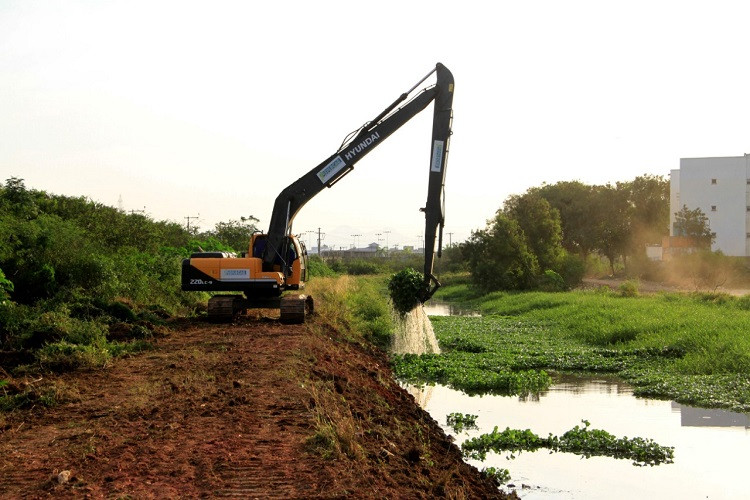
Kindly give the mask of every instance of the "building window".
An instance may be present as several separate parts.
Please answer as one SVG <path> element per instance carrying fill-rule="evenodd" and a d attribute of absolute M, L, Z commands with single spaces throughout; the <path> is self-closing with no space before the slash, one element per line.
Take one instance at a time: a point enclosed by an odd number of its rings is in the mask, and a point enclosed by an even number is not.
<path fill-rule="evenodd" d="M 711 180 L 711 184 L 714 185 L 718 184 L 717 183 L 717 179 L 716 178 L 712 178 Z"/>
<path fill-rule="evenodd" d="M 718 211 L 717 210 L 717 206 L 713 205 L 711 207 L 711 211 L 714 212 Z"/>

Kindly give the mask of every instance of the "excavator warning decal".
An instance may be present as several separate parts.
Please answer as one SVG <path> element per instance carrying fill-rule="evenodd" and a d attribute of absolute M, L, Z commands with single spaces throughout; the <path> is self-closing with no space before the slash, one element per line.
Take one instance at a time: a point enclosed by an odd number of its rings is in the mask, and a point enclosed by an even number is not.
<path fill-rule="evenodd" d="M 337 174 L 341 170 L 347 165 L 341 157 L 341 156 L 337 156 L 332 160 L 321 170 L 317 174 L 317 176 L 324 185 Z"/>
<path fill-rule="evenodd" d="M 435 140 L 433 145 L 433 149 L 431 167 L 431 172 L 441 172 L 443 155 L 444 147 L 444 141 L 440 140 Z"/>

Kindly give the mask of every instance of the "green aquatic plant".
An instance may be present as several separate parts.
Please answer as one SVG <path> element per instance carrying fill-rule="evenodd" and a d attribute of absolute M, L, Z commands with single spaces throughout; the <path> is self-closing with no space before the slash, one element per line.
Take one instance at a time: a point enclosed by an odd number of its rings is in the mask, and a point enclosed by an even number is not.
<path fill-rule="evenodd" d="M 459 433 L 465 430 L 474 430 L 479 428 L 476 424 L 477 415 L 466 414 L 455 412 L 447 415 L 446 419 L 446 423 L 455 433 Z"/>
<path fill-rule="evenodd" d="M 511 452 L 510 458 L 514 458 L 514 454 L 523 451 L 535 451 L 542 448 L 555 452 L 573 453 L 588 458 L 594 456 L 607 456 L 619 459 L 629 459 L 637 466 L 668 464 L 673 463 L 674 448 L 660 445 L 650 439 L 638 437 L 632 438 L 623 437 L 619 438 L 602 429 L 589 429 L 590 423 L 583 419 L 584 427 L 577 426 L 560 436 L 550 435 L 546 438 L 542 438 L 528 429 L 522 430 L 507 428 L 499 433 L 497 426 L 492 432 L 465 441 L 461 446 L 464 455 L 468 458 L 485 461 L 488 450 L 498 453 L 505 451 Z"/>
<path fill-rule="evenodd" d="M 480 472 L 481 474 L 494 480 L 497 485 L 499 485 L 508 482 L 511 478 L 509 470 L 504 468 L 486 467 L 488 468 L 483 468 Z"/>
<path fill-rule="evenodd" d="M 636 396 L 667 399 L 694 406 L 724 408 L 743 413 L 750 411 L 750 350 L 746 334 L 730 337 L 708 325 L 699 331 L 687 330 L 665 333 L 642 331 L 653 318 L 634 317 L 615 328 L 607 322 L 601 322 L 601 327 L 609 330 L 607 342 L 585 342 L 558 317 L 551 313 L 565 301 L 568 294 L 545 294 L 543 298 L 527 298 L 541 308 L 550 307 L 545 316 L 538 309 L 531 318 L 527 313 L 513 316 L 486 315 L 482 317 L 432 317 L 431 321 L 443 354 L 424 357 L 398 357 L 393 360 L 396 376 L 417 383 L 440 383 L 471 394 L 491 393 L 505 395 L 544 391 L 551 380 L 546 371 L 565 372 L 606 373 L 620 377 L 632 385 Z M 642 296 L 635 299 L 612 297 L 612 304 L 624 304 L 632 300 L 653 300 L 659 303 L 696 303 L 692 297 L 652 298 Z M 590 310 L 584 316 L 596 322 L 600 312 Z M 630 305 L 621 311 L 636 315 Z M 709 306 L 717 309 L 733 307 L 733 302 L 726 306 Z M 514 296 L 507 299 L 519 303 L 520 298 Z M 593 328 L 581 322 L 581 329 Z M 651 314 L 647 307 L 640 315 Z M 620 338 L 621 342 L 611 343 L 613 338 Z M 581 307 L 590 308 L 584 302 Z"/>
<path fill-rule="evenodd" d="M 530 370 L 512 371 L 501 363 L 481 363 L 481 359 L 474 357 L 478 355 L 463 353 L 442 355 L 432 354 L 416 355 L 412 354 L 396 355 L 391 359 L 395 375 L 402 380 L 413 384 L 439 383 L 469 394 L 524 395 L 540 392 L 548 388 L 551 383 L 551 378 L 545 371 Z"/>
<path fill-rule="evenodd" d="M 391 276 L 388 282 L 388 290 L 395 309 L 403 316 L 417 306 L 420 302 L 423 289 L 423 284 L 424 278 L 422 274 L 411 268 L 407 268 Z"/>

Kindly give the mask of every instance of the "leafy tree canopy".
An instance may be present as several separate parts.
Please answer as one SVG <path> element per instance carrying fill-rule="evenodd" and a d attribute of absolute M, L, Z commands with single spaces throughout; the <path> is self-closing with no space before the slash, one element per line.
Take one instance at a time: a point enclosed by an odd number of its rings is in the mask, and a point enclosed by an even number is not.
<path fill-rule="evenodd" d="M 706 215 L 698 208 L 690 210 L 685 204 L 679 211 L 675 213 L 674 231 L 676 235 L 688 237 L 695 240 L 697 246 L 709 249 L 715 238 L 710 229 L 709 221 Z"/>

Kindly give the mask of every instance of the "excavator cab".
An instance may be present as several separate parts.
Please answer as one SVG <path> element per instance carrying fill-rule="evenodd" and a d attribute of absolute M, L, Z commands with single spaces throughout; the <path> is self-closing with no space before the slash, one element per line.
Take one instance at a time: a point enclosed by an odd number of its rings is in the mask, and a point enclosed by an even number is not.
<path fill-rule="evenodd" d="M 279 248 L 274 252 L 275 256 L 271 263 L 263 262 L 263 269 L 267 271 L 281 272 L 286 278 L 287 283 L 285 289 L 296 290 L 304 287 L 304 283 L 307 279 L 308 257 L 306 248 L 303 242 L 293 235 L 284 237 Z M 260 233 L 256 233 L 252 235 L 250 248 L 252 257 L 262 259 L 267 249 L 268 240 L 267 235 Z"/>

